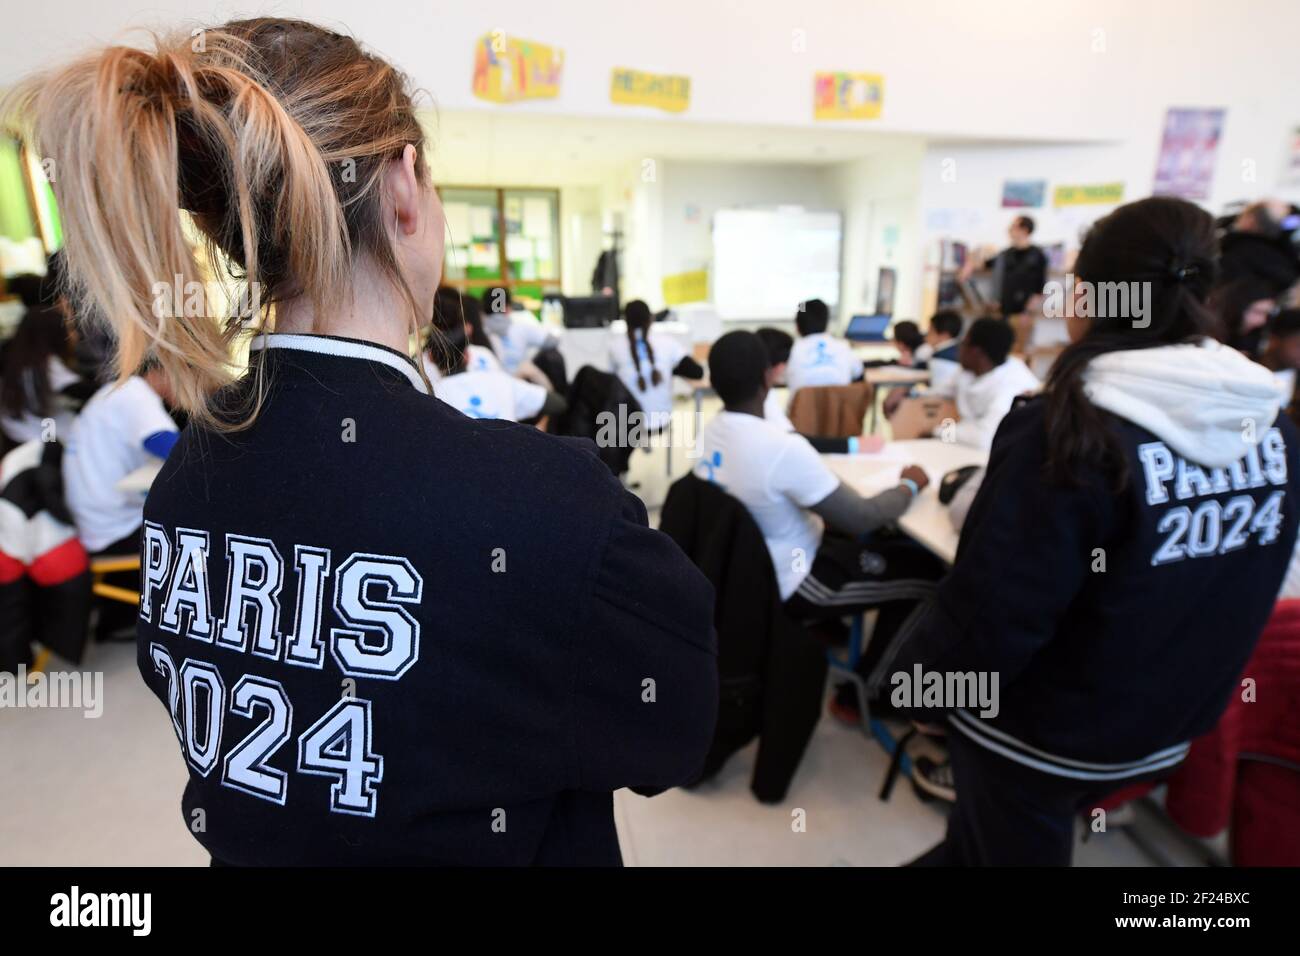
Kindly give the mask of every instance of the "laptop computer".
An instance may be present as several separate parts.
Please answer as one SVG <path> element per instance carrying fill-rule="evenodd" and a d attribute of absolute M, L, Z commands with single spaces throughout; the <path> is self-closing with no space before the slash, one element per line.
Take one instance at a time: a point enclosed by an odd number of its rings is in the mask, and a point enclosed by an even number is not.
<path fill-rule="evenodd" d="M 887 314 L 866 315 L 853 315 L 844 333 L 845 338 L 854 342 L 887 342 L 886 332 L 891 320 L 891 316 Z"/>

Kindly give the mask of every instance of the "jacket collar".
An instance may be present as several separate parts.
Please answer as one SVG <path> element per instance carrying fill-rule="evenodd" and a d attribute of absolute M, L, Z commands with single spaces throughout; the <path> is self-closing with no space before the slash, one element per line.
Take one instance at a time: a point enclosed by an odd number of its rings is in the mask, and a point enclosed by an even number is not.
<path fill-rule="evenodd" d="M 409 357 L 385 346 L 361 340 L 325 335 L 282 333 L 271 333 L 255 336 L 250 343 L 250 352 L 279 350 L 328 356 L 383 365 L 401 375 L 417 390 L 426 394 L 432 393 L 413 362 Z"/>

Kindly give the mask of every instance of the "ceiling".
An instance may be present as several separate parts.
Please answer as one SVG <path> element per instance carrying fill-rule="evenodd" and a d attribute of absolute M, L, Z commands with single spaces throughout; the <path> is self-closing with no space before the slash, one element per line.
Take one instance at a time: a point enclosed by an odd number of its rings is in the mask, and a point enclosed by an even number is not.
<path fill-rule="evenodd" d="M 435 180 L 490 184 L 506 181 L 519 184 L 562 185 L 602 182 L 616 168 L 647 158 L 724 162 L 827 164 L 863 157 L 901 144 L 916 144 L 922 141 L 915 136 L 833 128 L 821 129 L 706 123 L 676 118 L 604 119 L 488 110 L 432 112 L 425 117 L 431 132 L 431 161 Z"/>

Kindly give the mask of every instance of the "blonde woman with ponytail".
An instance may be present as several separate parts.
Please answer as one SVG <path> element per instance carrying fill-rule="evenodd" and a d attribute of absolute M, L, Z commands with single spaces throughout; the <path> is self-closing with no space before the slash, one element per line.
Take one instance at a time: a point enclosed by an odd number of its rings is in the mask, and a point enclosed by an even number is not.
<path fill-rule="evenodd" d="M 470 420 L 437 399 L 409 348 L 431 313 L 442 264 L 444 221 L 425 161 L 427 145 L 402 73 L 348 37 L 296 20 L 254 19 L 156 41 L 151 50 L 114 45 L 21 84 L 8 105 L 40 156 L 54 160 L 71 287 L 83 313 L 105 317 L 117 342 L 116 373 L 126 381 L 147 362 L 162 368 L 190 422 L 153 485 L 144 513 L 137 659 L 144 679 L 168 710 L 190 774 L 182 805 L 205 810 L 207 828 L 196 836 L 218 864 L 619 863 L 611 793 L 622 786 L 657 790 L 693 780 L 706 754 L 717 706 L 710 587 L 594 456 L 594 449 L 511 423 Z M 190 308 L 205 278 L 185 223 L 253 291 L 231 315 Z M 249 336 L 247 369 L 233 364 Z"/>

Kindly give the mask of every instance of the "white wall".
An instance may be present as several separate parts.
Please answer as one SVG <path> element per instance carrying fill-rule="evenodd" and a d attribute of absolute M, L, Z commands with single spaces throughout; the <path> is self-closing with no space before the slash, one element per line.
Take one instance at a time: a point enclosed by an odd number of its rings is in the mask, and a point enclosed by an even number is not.
<path fill-rule="evenodd" d="M 832 169 L 831 180 L 838 204 L 845 212 L 845 237 L 843 255 L 840 319 L 845 322 L 854 313 L 874 313 L 880 267 L 894 267 L 897 278 L 893 312 L 897 319 L 916 318 L 920 299 L 921 217 L 921 174 L 924 146 L 920 142 L 900 146 L 854 162 L 840 164 Z"/>
<path fill-rule="evenodd" d="M 811 210 L 840 210 L 829 179 L 829 168 L 824 166 L 729 163 L 696 163 L 665 161 L 659 163 L 657 190 L 662 227 L 660 243 L 661 279 L 667 275 L 702 269 L 712 269 L 712 219 L 717 210 L 747 207 L 801 206 Z M 660 287 L 649 291 L 651 304 L 663 300 Z M 789 314 L 793 318 L 797 302 L 791 302 Z"/>
<path fill-rule="evenodd" d="M 0 85 L 136 25 L 217 24 L 235 12 L 295 15 L 349 30 L 410 73 L 441 107 L 623 116 L 644 112 L 609 103 L 610 70 L 617 65 L 690 75 L 694 84 L 687 120 L 805 126 L 812 124 L 811 89 L 815 70 L 871 70 L 885 75 L 884 116 L 864 124 L 881 130 L 1039 140 L 1126 138 L 1136 130 L 1148 131 L 1161 110 L 1171 104 L 1213 104 L 1258 114 L 1267 134 L 1249 147 L 1261 153 L 1280 145 L 1285 126 L 1300 117 L 1290 92 L 1300 86 L 1300 61 L 1292 49 L 1300 24 L 1300 7 L 1291 0 L 1251 0 L 1228 7 L 1219 0 L 1009 0 L 974 4 L 959 0 L 826 0 L 796 5 L 783 0 L 660 0 L 620 16 L 599 0 L 429 0 L 417 5 L 404 0 L 280 0 L 232 4 L 221 0 L 160 0 L 105 3 L 100 0 L 44 0 L 8 5 L 0 41 Z M 471 97 L 474 40 L 494 28 L 561 47 L 566 52 L 562 94 L 558 100 L 494 107 Z"/>

